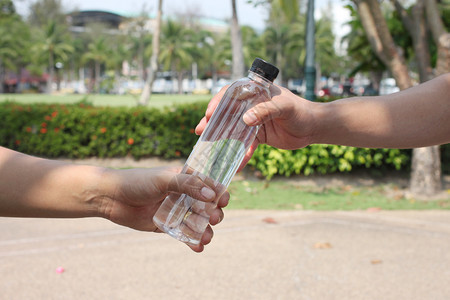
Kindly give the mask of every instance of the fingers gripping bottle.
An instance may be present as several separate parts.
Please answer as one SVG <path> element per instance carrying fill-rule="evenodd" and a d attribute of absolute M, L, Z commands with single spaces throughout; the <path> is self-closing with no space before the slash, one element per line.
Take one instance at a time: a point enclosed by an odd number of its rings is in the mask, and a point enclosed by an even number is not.
<path fill-rule="evenodd" d="M 232 83 L 224 95 L 186 162 L 182 172 L 198 176 L 203 180 L 212 182 L 221 192 L 216 199 L 226 190 L 242 161 L 244 156 L 256 137 L 259 127 L 250 127 L 243 122 L 243 114 L 258 103 L 270 101 L 271 97 L 269 89 L 279 72 L 278 68 L 256 57 L 250 69 L 248 76 Z M 207 203 L 196 200 L 184 194 L 171 193 L 164 201 L 154 216 L 153 221 L 158 228 L 184 243 L 196 245 L 200 243 L 201 238 L 209 222 L 209 213 L 216 207 L 217 203 Z"/>

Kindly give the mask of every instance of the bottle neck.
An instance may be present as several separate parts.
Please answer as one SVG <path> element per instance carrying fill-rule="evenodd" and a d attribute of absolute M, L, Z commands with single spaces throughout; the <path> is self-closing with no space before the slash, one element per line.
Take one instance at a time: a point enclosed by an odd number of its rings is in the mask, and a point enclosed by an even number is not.
<path fill-rule="evenodd" d="M 248 78 L 249 78 L 254 81 L 259 83 L 266 87 L 268 87 L 273 84 L 273 83 L 260 75 L 252 71 L 249 71 Z"/>

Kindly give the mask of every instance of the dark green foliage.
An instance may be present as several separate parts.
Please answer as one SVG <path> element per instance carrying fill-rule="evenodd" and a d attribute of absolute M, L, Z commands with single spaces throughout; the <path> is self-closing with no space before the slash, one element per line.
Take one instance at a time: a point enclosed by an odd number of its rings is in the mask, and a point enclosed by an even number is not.
<path fill-rule="evenodd" d="M 3 124 L 0 129 L 0 144 L 6 147 L 30 154 L 48 157 L 58 157 L 81 158 L 93 156 L 102 157 L 122 157 L 128 155 L 138 158 L 149 156 L 160 156 L 166 158 L 187 157 L 191 151 L 198 137 L 194 133 L 195 126 L 203 116 L 206 109 L 206 103 L 198 103 L 178 106 L 161 110 L 144 108 L 99 108 L 90 106 L 84 102 L 74 105 L 22 105 L 11 103 L 0 104 L 0 117 Z"/>

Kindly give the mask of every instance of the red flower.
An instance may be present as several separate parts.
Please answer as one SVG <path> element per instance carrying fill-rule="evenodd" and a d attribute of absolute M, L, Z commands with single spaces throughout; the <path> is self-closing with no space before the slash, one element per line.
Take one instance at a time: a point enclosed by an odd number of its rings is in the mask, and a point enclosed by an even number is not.
<path fill-rule="evenodd" d="M 45 120 L 50 121 L 51 120 L 51 116 L 45 116 Z"/>
<path fill-rule="evenodd" d="M 16 140 L 15 143 L 16 145 L 20 145 L 21 141 L 20 140 Z"/>
<path fill-rule="evenodd" d="M 56 127 L 55 129 L 54 127 L 54 131 L 55 133 L 59 132 L 60 128 Z"/>
<path fill-rule="evenodd" d="M 45 128 L 41 128 L 40 131 L 43 135 L 44 134 L 47 132 L 47 129 Z"/>
<path fill-rule="evenodd" d="M 181 156 L 181 152 L 177 150 L 176 152 L 175 150 L 175 156 L 180 157 Z"/>
<path fill-rule="evenodd" d="M 103 126 L 100 130 L 101 133 L 106 133 L 107 129 L 104 127 Z"/>
<path fill-rule="evenodd" d="M 127 141 L 127 142 L 129 145 L 133 145 L 134 143 L 134 139 L 133 138 L 129 138 Z"/>
<path fill-rule="evenodd" d="M 195 129 L 192 128 L 188 131 L 192 134 L 195 132 Z"/>
<path fill-rule="evenodd" d="M 47 123 L 43 122 L 41 125 L 41 127 L 45 128 L 46 126 L 47 128 Z"/>
<path fill-rule="evenodd" d="M 55 111 L 53 112 L 52 112 L 51 116 L 54 117 L 56 117 L 58 113 L 59 112 Z"/>
<path fill-rule="evenodd" d="M 31 132 L 32 130 L 32 128 L 30 127 L 26 127 L 26 132 Z"/>

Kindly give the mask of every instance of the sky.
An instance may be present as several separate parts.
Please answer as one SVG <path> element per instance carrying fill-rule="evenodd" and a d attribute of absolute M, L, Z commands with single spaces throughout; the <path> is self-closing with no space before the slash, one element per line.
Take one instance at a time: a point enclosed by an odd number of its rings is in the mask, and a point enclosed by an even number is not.
<path fill-rule="evenodd" d="M 163 14 L 172 15 L 186 11 L 191 12 L 195 12 L 206 17 L 210 17 L 224 20 L 231 18 L 231 0 L 163 0 Z M 62 0 L 67 10 L 70 11 L 75 9 L 86 10 L 100 9 L 128 13 L 138 13 L 144 10 L 156 13 L 158 0 Z M 242 25 L 248 25 L 260 30 L 264 29 L 268 13 L 266 8 L 261 6 L 257 7 L 248 3 L 248 0 L 237 0 L 238 21 Z M 347 10 L 343 8 L 344 0 L 315 0 L 315 15 L 316 19 L 320 17 L 321 9 L 322 11 L 329 2 L 333 5 L 334 21 L 335 19 L 334 30 L 335 34 L 339 37 L 348 32 L 349 28 L 343 25 L 349 19 L 349 14 Z M 37 0 L 14 0 L 15 5 L 18 12 L 23 15 L 27 15 L 29 4 Z"/>

